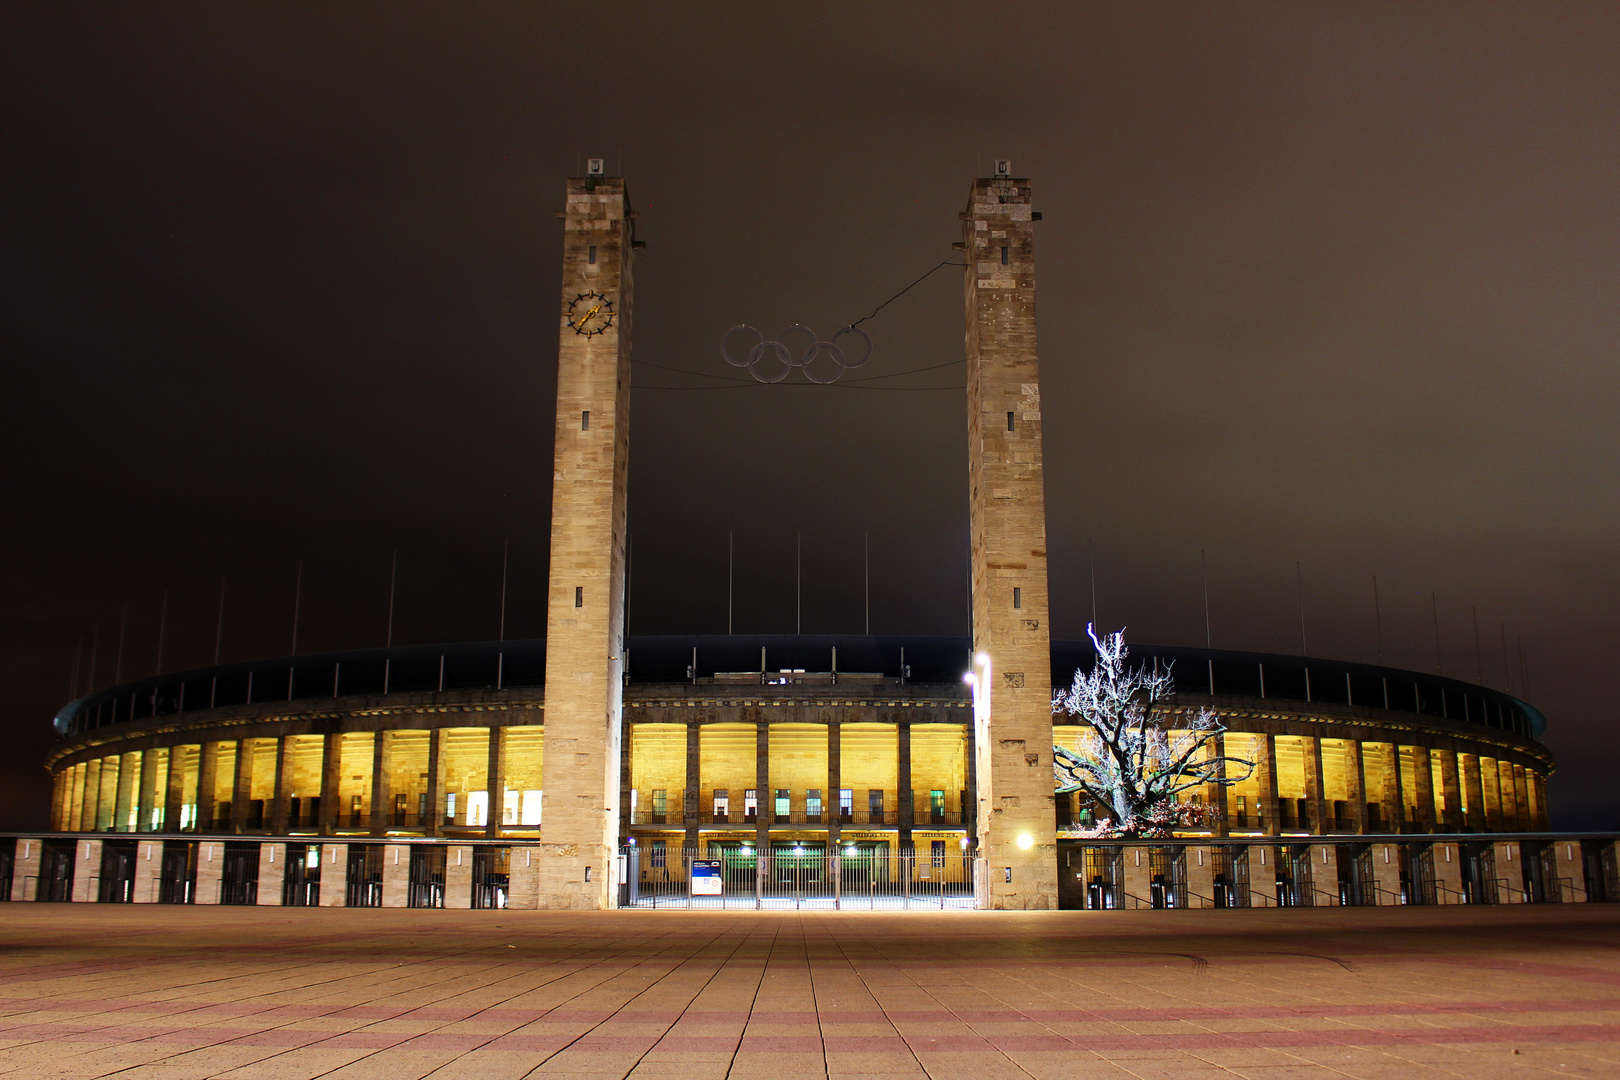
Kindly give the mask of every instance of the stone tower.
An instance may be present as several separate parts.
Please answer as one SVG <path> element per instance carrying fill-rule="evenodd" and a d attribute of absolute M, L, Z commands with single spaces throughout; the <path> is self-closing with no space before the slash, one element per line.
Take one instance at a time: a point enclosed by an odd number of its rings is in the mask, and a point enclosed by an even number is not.
<path fill-rule="evenodd" d="M 594 909 L 611 906 L 615 900 L 613 873 L 617 843 L 624 652 L 624 611 L 633 226 L 624 180 L 600 175 L 600 161 L 592 160 L 590 175 L 568 181 L 564 240 L 546 650 L 543 850 L 539 877 L 540 907 Z M 500 813 L 501 799 L 492 797 L 491 814 Z"/>
<path fill-rule="evenodd" d="M 1054 909 L 1058 906 L 1042 435 L 1037 350 L 1031 189 L 1028 180 L 999 176 L 975 181 L 964 221 L 966 337 L 969 437 L 973 649 L 989 662 L 989 715 L 976 722 L 975 743 L 980 850 L 990 875 L 985 906 L 1001 909 Z"/>

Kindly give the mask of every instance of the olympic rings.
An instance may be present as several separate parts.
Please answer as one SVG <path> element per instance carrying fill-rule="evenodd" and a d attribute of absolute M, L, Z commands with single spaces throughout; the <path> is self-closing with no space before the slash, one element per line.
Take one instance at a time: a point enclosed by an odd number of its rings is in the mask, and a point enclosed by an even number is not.
<path fill-rule="evenodd" d="M 779 332 L 775 339 L 766 339 L 758 329 L 748 324 L 735 325 L 722 336 L 720 349 L 723 359 L 733 367 L 746 368 L 757 381 L 768 384 L 780 382 L 795 368 L 802 370 L 808 381 L 822 385 L 834 383 L 847 371 L 864 365 L 872 356 L 872 341 L 866 333 L 853 325 L 843 327 L 828 340 L 821 339 L 817 333 L 802 324 L 795 323 Z M 731 346 L 734 336 L 740 333 L 751 334 L 755 340 L 741 359 L 733 355 Z M 860 347 L 860 359 L 851 359 L 847 346 Z M 818 366 L 827 377 L 819 377 L 816 371 Z"/>

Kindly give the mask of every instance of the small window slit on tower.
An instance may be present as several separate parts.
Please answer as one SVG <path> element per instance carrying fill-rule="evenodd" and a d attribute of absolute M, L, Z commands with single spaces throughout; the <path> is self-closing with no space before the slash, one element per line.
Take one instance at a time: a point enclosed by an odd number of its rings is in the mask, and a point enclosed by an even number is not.
<path fill-rule="evenodd" d="M 1009 246 L 1002 246 L 1000 252 L 1001 264 L 1005 266 L 1009 264 Z"/>
<path fill-rule="evenodd" d="M 1015 411 L 1007 411 L 1007 430 L 1010 432 L 1015 430 Z"/>
<path fill-rule="evenodd" d="M 1021 588 L 1017 587 L 1014 587 L 1013 592 L 1013 605 L 1015 609 L 1021 609 Z"/>
<path fill-rule="evenodd" d="M 588 263 L 592 265 L 597 264 L 597 249 L 596 245 L 588 245 Z M 1005 263 L 1005 248 L 1004 250 L 1003 262 Z"/>
<path fill-rule="evenodd" d="M 583 587 L 576 587 L 574 600 L 576 608 L 582 608 L 583 604 Z"/>
<path fill-rule="evenodd" d="M 581 413 L 581 430 L 588 431 L 590 424 L 590 412 L 586 410 Z M 1011 422 L 1009 418 L 1009 424 Z"/>

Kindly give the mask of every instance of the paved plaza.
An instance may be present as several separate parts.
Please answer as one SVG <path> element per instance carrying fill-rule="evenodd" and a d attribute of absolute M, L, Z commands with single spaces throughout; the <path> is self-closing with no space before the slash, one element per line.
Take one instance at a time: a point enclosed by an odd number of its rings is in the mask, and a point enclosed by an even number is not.
<path fill-rule="evenodd" d="M 1620 906 L 1049 913 L 606 912 L 594 913 L 168 907 L 0 903 L 0 1076 L 152 1080 L 460 1077 L 493 1080 L 531 1076 L 678 1078 L 918 1077 L 992 1079 L 1385 1077 L 1620 1076 Z"/>

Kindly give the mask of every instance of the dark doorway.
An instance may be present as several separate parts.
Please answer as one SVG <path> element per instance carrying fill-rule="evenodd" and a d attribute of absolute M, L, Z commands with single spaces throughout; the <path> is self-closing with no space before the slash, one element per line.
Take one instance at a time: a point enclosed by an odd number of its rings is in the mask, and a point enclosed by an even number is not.
<path fill-rule="evenodd" d="M 159 883 L 159 902 L 170 904 L 189 904 L 194 902 L 198 855 L 198 843 L 194 841 L 165 840 L 163 844 Z"/>
<path fill-rule="evenodd" d="M 383 850 L 381 844 L 352 844 L 348 846 L 347 868 L 346 907 L 380 908 L 382 903 Z"/>
<path fill-rule="evenodd" d="M 411 849 L 408 906 L 412 908 L 444 908 L 445 902 L 446 850 L 442 847 L 415 846 Z"/>
<path fill-rule="evenodd" d="M 7 901 L 11 900 L 14 871 L 16 839 L 12 838 L 0 839 L 0 901 Z"/>
<path fill-rule="evenodd" d="M 287 844 L 284 862 L 283 905 L 290 907 L 318 907 L 321 872 L 319 844 Z"/>
<path fill-rule="evenodd" d="M 510 878 L 510 847 L 482 847 L 474 850 L 472 861 L 472 907 L 476 909 L 505 909 L 508 905 Z"/>
<path fill-rule="evenodd" d="M 260 844 L 252 842 L 226 842 L 223 856 L 220 903 L 225 905 L 250 906 L 257 904 Z"/>
<path fill-rule="evenodd" d="M 40 873 L 36 897 L 39 901 L 54 902 L 71 902 L 77 840 L 47 840 L 42 842 Z"/>
<path fill-rule="evenodd" d="M 99 891 L 98 900 L 102 903 L 132 903 L 134 888 L 137 857 L 137 841 L 103 841 L 101 857 Z"/>

